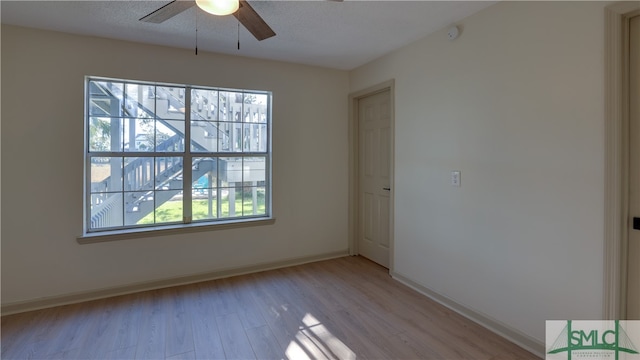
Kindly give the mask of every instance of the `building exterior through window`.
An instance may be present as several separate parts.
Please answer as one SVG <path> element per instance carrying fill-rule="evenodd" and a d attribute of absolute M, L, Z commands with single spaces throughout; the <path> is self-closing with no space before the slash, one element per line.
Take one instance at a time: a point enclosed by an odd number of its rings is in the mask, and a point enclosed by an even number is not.
<path fill-rule="evenodd" d="M 225 223 L 271 217 L 271 207 L 271 93 L 266 91 L 237 90 L 88 77 L 86 81 L 85 160 L 85 233 L 153 227 L 190 223 Z"/>

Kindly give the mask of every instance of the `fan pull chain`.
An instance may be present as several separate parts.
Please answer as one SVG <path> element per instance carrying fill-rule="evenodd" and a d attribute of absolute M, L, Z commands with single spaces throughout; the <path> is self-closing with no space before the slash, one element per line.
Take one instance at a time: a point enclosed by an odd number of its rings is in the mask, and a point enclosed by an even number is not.
<path fill-rule="evenodd" d="M 198 10 L 196 6 L 195 13 L 195 30 L 196 34 L 195 35 L 195 54 L 197 57 L 198 53 Z"/>
<path fill-rule="evenodd" d="M 237 32 L 238 40 L 237 45 L 237 49 L 240 50 L 240 23 L 238 19 L 238 23 L 237 25 L 238 27 Z"/>

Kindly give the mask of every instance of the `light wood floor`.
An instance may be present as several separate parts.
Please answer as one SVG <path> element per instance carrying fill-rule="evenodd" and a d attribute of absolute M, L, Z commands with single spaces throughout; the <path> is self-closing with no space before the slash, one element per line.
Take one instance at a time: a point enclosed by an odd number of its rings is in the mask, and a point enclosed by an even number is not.
<path fill-rule="evenodd" d="M 294 359 L 538 359 L 535 356 L 391 279 L 384 268 L 360 257 L 347 257 L 249 275 L 116 297 L 3 317 L 1 325 L 2 359 Z"/>

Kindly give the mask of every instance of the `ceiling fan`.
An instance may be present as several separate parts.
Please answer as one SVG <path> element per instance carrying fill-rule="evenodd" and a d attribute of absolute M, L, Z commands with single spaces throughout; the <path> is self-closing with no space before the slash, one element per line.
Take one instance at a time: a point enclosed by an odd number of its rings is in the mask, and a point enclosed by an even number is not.
<path fill-rule="evenodd" d="M 223 5 L 232 4 L 223 9 L 208 6 L 214 3 L 222 3 L 222 1 L 192 0 L 174 0 L 139 19 L 139 21 L 154 23 L 161 23 L 192 7 L 198 3 L 198 6 L 204 10 L 215 15 L 224 15 L 233 14 L 244 27 L 259 41 L 275 36 L 276 34 L 271 28 L 253 8 L 246 0 L 238 0 L 228 1 Z"/>

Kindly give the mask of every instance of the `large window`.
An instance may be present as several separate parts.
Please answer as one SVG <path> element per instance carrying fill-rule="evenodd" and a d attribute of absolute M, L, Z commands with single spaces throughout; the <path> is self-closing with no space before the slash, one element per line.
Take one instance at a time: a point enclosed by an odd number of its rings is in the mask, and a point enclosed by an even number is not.
<path fill-rule="evenodd" d="M 270 218 L 270 154 L 271 92 L 213 88 L 98 78 L 88 78 L 86 82 L 85 159 L 85 233 L 193 223 L 215 223 Z"/>

